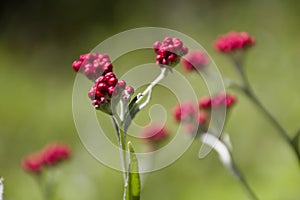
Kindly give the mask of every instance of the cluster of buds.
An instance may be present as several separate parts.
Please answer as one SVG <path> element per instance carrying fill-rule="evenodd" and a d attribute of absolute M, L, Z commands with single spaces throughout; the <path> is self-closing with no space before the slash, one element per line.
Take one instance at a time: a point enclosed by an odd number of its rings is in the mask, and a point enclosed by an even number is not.
<path fill-rule="evenodd" d="M 113 66 L 108 55 L 104 54 L 94 53 L 90 53 L 81 55 L 80 54 L 79 60 L 74 61 L 72 65 L 73 69 L 77 72 L 83 72 L 86 76 L 90 80 L 94 81 L 94 84 L 90 90 L 88 94 L 89 97 L 92 101 L 92 105 L 97 109 L 109 114 L 112 114 L 111 107 L 111 99 L 113 96 L 116 97 L 122 96 L 123 100 L 128 100 L 134 92 L 134 88 L 130 86 L 126 87 L 125 81 L 121 80 L 119 81 L 113 72 Z"/>
<path fill-rule="evenodd" d="M 182 122 L 186 131 L 186 132 L 191 133 L 196 131 L 198 126 L 199 126 L 199 128 L 203 127 L 207 120 L 207 117 L 204 112 L 200 112 L 197 105 L 193 103 L 189 102 L 185 102 L 177 105 L 173 110 L 173 115 L 176 122 L 178 123 Z"/>
<path fill-rule="evenodd" d="M 220 93 L 218 94 L 212 98 L 207 96 L 199 99 L 199 108 L 206 109 L 216 108 L 221 106 L 225 106 L 227 109 L 231 107 L 236 101 L 236 97 L 232 95 L 228 94 Z"/>
<path fill-rule="evenodd" d="M 208 97 L 204 97 L 199 99 L 199 104 L 198 106 L 192 103 L 188 102 L 179 104 L 174 108 L 173 113 L 174 118 L 176 122 L 182 122 L 186 131 L 190 133 L 197 131 L 197 133 L 199 133 L 206 132 L 208 128 L 210 122 L 211 114 L 211 108 L 217 108 L 225 105 L 228 110 L 235 102 L 236 101 L 236 97 L 232 95 L 220 93 L 221 94 L 219 94 L 212 98 Z"/>
<path fill-rule="evenodd" d="M 253 46 L 255 43 L 255 39 L 247 33 L 245 32 L 237 32 L 233 31 L 219 37 L 215 42 L 215 49 L 221 52 L 228 53 L 235 51 L 235 50 L 246 49 L 249 47 Z"/>
<path fill-rule="evenodd" d="M 112 71 L 113 67 L 113 66 L 108 55 L 104 54 L 92 53 L 88 53 L 90 54 L 86 54 L 80 55 L 79 59 L 73 62 L 72 66 L 75 71 L 77 72 L 79 71 L 85 74 L 88 79 L 93 80 L 97 79 L 100 76 Z"/>
<path fill-rule="evenodd" d="M 185 70 L 189 72 L 192 71 L 201 70 L 205 67 L 210 63 L 210 61 L 208 57 L 204 51 L 199 50 L 197 51 L 193 51 L 187 54 L 182 60 L 182 62 L 181 62 Z"/>
<path fill-rule="evenodd" d="M 176 122 L 180 122 L 183 121 L 187 122 L 196 119 L 197 108 L 194 104 L 189 102 L 185 102 L 185 103 L 178 104 L 174 109 L 173 111 L 173 115 Z"/>
<path fill-rule="evenodd" d="M 129 86 L 126 87 L 126 84 L 124 80 L 118 80 L 113 72 L 109 72 L 103 76 L 101 76 L 97 79 L 96 79 L 95 83 L 90 90 L 88 94 L 89 97 L 92 101 L 93 106 L 97 109 L 101 110 L 109 114 L 112 114 L 111 109 L 111 101 L 112 97 L 118 97 L 121 95 L 123 99 L 129 99 L 130 97 L 134 92 L 134 91 L 133 87 Z"/>
<path fill-rule="evenodd" d="M 54 166 L 61 162 L 62 161 L 67 159 L 70 157 L 71 151 L 70 147 L 68 145 L 59 143 L 53 143 L 46 145 L 43 149 L 35 153 L 31 154 L 27 156 L 22 159 L 22 166 L 24 170 L 37 174 L 41 172 L 44 167 L 50 166 Z"/>
<path fill-rule="evenodd" d="M 157 54 L 156 59 L 156 61 L 157 65 L 162 66 L 162 65 L 175 66 L 180 61 L 180 57 L 185 55 L 188 51 L 188 49 L 187 47 L 183 45 L 182 41 L 177 38 L 174 38 L 166 37 L 163 42 L 160 42 L 158 41 L 153 44 L 153 48 L 155 53 Z"/>

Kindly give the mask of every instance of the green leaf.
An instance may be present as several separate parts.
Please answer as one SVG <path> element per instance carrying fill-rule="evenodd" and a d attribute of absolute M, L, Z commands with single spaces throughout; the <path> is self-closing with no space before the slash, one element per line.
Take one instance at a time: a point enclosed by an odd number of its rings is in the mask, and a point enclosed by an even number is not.
<path fill-rule="evenodd" d="M 128 142 L 128 149 L 130 156 L 128 172 L 127 183 L 125 187 L 126 195 L 126 200 L 140 200 L 140 178 L 138 166 L 138 161 L 133 147 L 131 143 L 132 142 Z"/>
<path fill-rule="evenodd" d="M 135 96 L 129 104 L 128 108 L 129 106 L 129 110 L 131 110 L 136 104 L 137 99 L 138 101 L 138 96 Z"/>

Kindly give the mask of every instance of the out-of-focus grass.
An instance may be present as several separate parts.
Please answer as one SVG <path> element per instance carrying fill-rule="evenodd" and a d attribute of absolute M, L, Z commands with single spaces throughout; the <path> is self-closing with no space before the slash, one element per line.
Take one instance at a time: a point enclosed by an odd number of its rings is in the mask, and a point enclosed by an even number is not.
<path fill-rule="evenodd" d="M 130 16 L 122 3 L 115 8 L 114 19 L 119 22 L 104 30 L 102 25 L 94 24 L 73 42 L 68 41 L 65 46 L 53 40 L 40 44 L 28 53 L 21 49 L 13 49 L 3 35 L 0 41 L 0 86 L 1 90 L 0 119 L 0 176 L 5 177 L 5 199 L 41 199 L 37 186 L 33 179 L 20 168 L 20 160 L 23 156 L 40 148 L 49 141 L 64 141 L 70 143 L 74 149 L 73 158 L 59 169 L 60 180 L 58 193 L 65 199 L 120 199 L 122 195 L 122 177 L 121 173 L 105 167 L 90 156 L 81 143 L 75 129 L 72 117 L 72 88 L 75 75 L 71 69 L 71 63 L 79 53 L 87 52 L 107 37 L 125 29 L 143 26 L 161 26 L 179 30 L 199 41 L 210 54 L 216 63 L 223 75 L 237 78 L 229 60 L 213 51 L 211 43 L 219 34 L 232 30 L 247 31 L 256 37 L 257 45 L 250 50 L 245 62 L 248 75 L 256 93 L 263 103 L 275 116 L 291 135 L 299 128 L 300 110 L 299 76 L 300 72 L 299 47 L 299 15 L 296 8 L 300 4 L 295 1 L 235 1 L 231 3 L 212 1 L 204 1 L 200 3 L 191 0 L 173 3 L 168 12 L 157 15 L 151 6 L 133 10 Z M 261 199 L 280 199 L 294 200 L 299 199 L 300 191 L 299 166 L 292 151 L 254 106 L 242 95 L 234 91 L 230 91 L 238 96 L 238 103 L 233 109 L 225 130 L 231 135 L 234 157 L 253 189 Z M 177 162 L 164 169 L 145 175 L 141 199 L 178 199 L 182 200 L 205 199 L 248 199 L 240 185 L 220 163 L 216 154 L 212 153 L 203 160 L 198 160 L 197 155 L 201 144 L 197 140 Z M 120 75 L 134 65 L 151 60 L 148 56 L 155 56 L 149 51 L 126 55 L 114 64 L 120 67 L 116 72 Z M 170 93 L 170 98 L 164 98 L 163 103 L 169 112 L 167 124 L 173 132 L 176 128 L 170 114 L 175 102 Z M 187 77 L 195 88 L 204 82 L 195 75 L 188 75 L 177 65 L 177 69 Z M 164 87 L 155 88 L 153 103 L 160 103 L 162 95 L 166 93 Z M 144 111 L 137 116 L 137 123 L 145 123 L 149 120 L 148 112 Z M 200 86 L 198 95 L 206 94 L 205 86 Z M 167 8 L 171 1 L 158 3 Z"/>

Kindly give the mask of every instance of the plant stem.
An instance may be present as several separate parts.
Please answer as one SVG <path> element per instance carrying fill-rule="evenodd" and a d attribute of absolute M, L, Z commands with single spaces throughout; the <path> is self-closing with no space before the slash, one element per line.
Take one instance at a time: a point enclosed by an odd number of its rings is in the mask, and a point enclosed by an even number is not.
<path fill-rule="evenodd" d="M 232 168 L 236 177 L 237 177 L 240 182 L 248 194 L 249 197 L 253 200 L 258 200 L 258 198 L 254 192 L 249 185 L 244 176 L 238 168 L 232 157 L 232 154 L 231 156 L 231 160 Z"/>
<path fill-rule="evenodd" d="M 126 183 L 127 179 L 127 164 L 126 147 L 126 137 L 124 132 L 122 128 L 119 127 L 119 125 L 114 117 L 112 115 L 112 120 L 117 133 L 117 137 L 119 145 L 120 156 L 121 162 L 123 173 L 124 184 L 128 184 Z"/>
<path fill-rule="evenodd" d="M 135 102 L 138 103 L 139 103 L 145 95 L 149 93 L 149 92 L 151 93 L 153 87 L 157 84 L 163 79 L 167 76 L 168 69 L 166 67 L 162 67 L 164 68 L 161 68 L 161 72 L 160 73 L 156 78 L 156 79 L 151 82 L 149 86 L 145 89 L 141 95 L 141 97 Z"/>
<path fill-rule="evenodd" d="M 247 182 L 243 175 L 238 168 L 233 159 L 232 153 L 231 153 L 230 149 L 226 143 L 219 138 L 212 134 L 208 133 L 200 135 L 200 140 L 204 143 L 212 148 L 219 154 L 220 160 L 225 167 L 230 170 L 230 171 L 239 181 L 251 199 L 252 200 L 258 200 L 257 196 L 255 194 Z"/>
<path fill-rule="evenodd" d="M 155 80 L 151 82 L 149 86 L 143 91 L 143 93 L 138 96 L 137 95 L 138 99 L 134 103 L 137 105 L 143 98 L 145 96 L 148 94 L 148 96 L 145 102 L 138 106 L 137 110 L 132 114 L 129 109 L 124 106 L 129 106 L 126 104 L 121 100 L 120 103 L 121 108 L 120 117 L 120 122 L 118 123 L 117 119 L 113 116 L 111 116 L 115 129 L 117 133 L 117 137 L 119 145 L 120 154 L 122 169 L 123 169 L 124 187 L 124 194 L 123 199 L 125 200 L 133 198 L 137 198 L 135 197 L 131 197 L 131 191 L 130 186 L 131 188 L 130 171 L 129 165 L 130 163 L 129 159 L 130 153 L 129 155 L 127 154 L 126 139 L 126 133 L 132 119 L 131 117 L 134 117 L 136 113 L 146 106 L 150 101 L 151 97 L 152 88 L 159 82 L 167 76 L 168 69 L 164 67 L 165 68 L 161 68 L 161 72 Z M 130 191 L 126 191 L 126 189 L 128 190 Z M 138 198 L 139 200 L 139 195 Z"/>
<path fill-rule="evenodd" d="M 289 136 L 285 130 L 273 116 L 265 107 L 259 100 L 256 95 L 255 95 L 248 79 L 244 71 L 241 61 L 234 59 L 234 62 L 241 78 L 243 82 L 243 86 L 241 87 L 239 87 L 247 96 L 261 111 L 270 122 L 278 131 L 278 132 L 282 137 L 292 148 L 297 156 L 299 162 L 300 158 L 300 153 L 298 149 L 297 145 L 295 145 L 293 141 Z"/>

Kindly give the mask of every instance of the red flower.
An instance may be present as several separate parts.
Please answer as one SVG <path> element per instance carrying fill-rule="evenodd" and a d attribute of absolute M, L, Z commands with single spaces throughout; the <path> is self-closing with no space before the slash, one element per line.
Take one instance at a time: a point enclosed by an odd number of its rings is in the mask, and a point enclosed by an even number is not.
<path fill-rule="evenodd" d="M 69 146 L 64 144 L 54 143 L 50 144 L 49 144 L 42 150 L 43 154 L 43 161 L 45 165 L 55 165 L 59 162 L 63 160 L 68 159 L 70 156 L 71 151 Z"/>
<path fill-rule="evenodd" d="M 131 86 L 129 86 L 125 88 L 126 84 L 123 80 L 119 81 L 113 72 L 109 72 L 103 76 L 101 76 L 96 80 L 94 85 L 90 90 L 88 94 L 89 97 L 92 101 L 93 106 L 97 109 L 101 110 L 109 114 L 111 114 L 111 110 L 110 105 L 112 96 L 114 95 L 118 95 L 122 94 L 122 97 L 124 97 L 124 99 L 128 99 L 131 94 L 133 94 L 134 90 Z"/>
<path fill-rule="evenodd" d="M 211 108 L 211 101 L 212 101 L 210 97 L 208 96 L 204 97 L 203 97 L 199 99 L 199 108 L 208 109 L 206 108 Z"/>
<path fill-rule="evenodd" d="M 216 50 L 220 51 L 221 52 L 228 53 L 237 50 L 241 49 L 245 49 L 254 45 L 255 43 L 255 39 L 247 33 L 245 32 L 237 32 L 233 31 L 221 36 L 216 40 L 214 45 Z"/>
<path fill-rule="evenodd" d="M 188 51 L 188 49 L 185 45 L 184 47 L 182 41 L 177 38 L 174 38 L 166 37 L 163 42 L 160 42 L 158 41 L 153 44 L 153 48 L 156 54 L 157 54 L 156 58 L 156 62 L 159 66 L 166 65 L 170 66 L 174 66 L 179 63 L 180 57 L 180 56 L 184 56 Z"/>
<path fill-rule="evenodd" d="M 210 109 L 212 107 L 218 107 L 225 104 L 226 108 L 230 108 L 236 101 L 236 97 L 232 95 L 228 94 L 220 93 L 221 94 L 217 94 L 216 96 L 212 98 L 208 97 L 204 97 L 199 99 L 199 107 L 205 109 Z"/>
<path fill-rule="evenodd" d="M 43 157 L 41 153 L 39 151 L 38 153 L 32 154 L 27 156 L 22 159 L 22 168 L 27 171 L 30 172 L 38 174 L 41 172 L 43 165 Z"/>
<path fill-rule="evenodd" d="M 215 107 L 217 107 L 221 105 L 225 105 L 227 107 L 225 108 L 230 108 L 235 102 L 236 101 L 236 97 L 232 95 L 228 94 L 221 93 L 219 94 L 213 98 L 212 102 L 212 106 Z"/>
<path fill-rule="evenodd" d="M 197 107 L 193 104 L 189 102 L 185 102 L 187 103 L 183 103 L 179 104 L 174 108 L 173 113 L 174 118 L 177 122 L 184 121 L 189 121 L 194 120 L 197 112 Z"/>
<path fill-rule="evenodd" d="M 80 71 L 84 73 L 87 77 L 88 79 L 93 80 L 97 79 L 99 76 L 104 75 L 109 72 L 111 72 L 113 67 L 109 57 L 105 54 L 92 53 L 88 54 L 80 55 L 79 59 L 73 62 L 72 66 L 73 68 L 76 72 Z"/>
<path fill-rule="evenodd" d="M 201 125 L 205 124 L 207 120 L 207 113 L 203 111 L 202 113 L 201 111 L 197 119 L 197 122 Z"/>
<path fill-rule="evenodd" d="M 169 133 L 168 130 L 160 125 L 159 125 L 154 124 L 146 128 L 142 131 L 143 138 L 148 141 L 151 142 L 157 142 L 162 140 L 168 137 Z"/>
<path fill-rule="evenodd" d="M 194 51 L 187 54 L 182 60 L 182 64 L 185 70 L 187 71 L 200 70 L 202 69 L 209 64 L 209 60 L 205 52 L 200 50 L 196 51 Z"/>
<path fill-rule="evenodd" d="M 53 166 L 62 161 L 69 158 L 71 153 L 71 150 L 69 146 L 65 144 L 57 143 L 53 143 L 46 145 L 43 149 L 35 153 L 31 154 L 27 156 L 22 159 L 22 168 L 27 171 L 32 173 L 39 174 L 45 166 Z"/>

